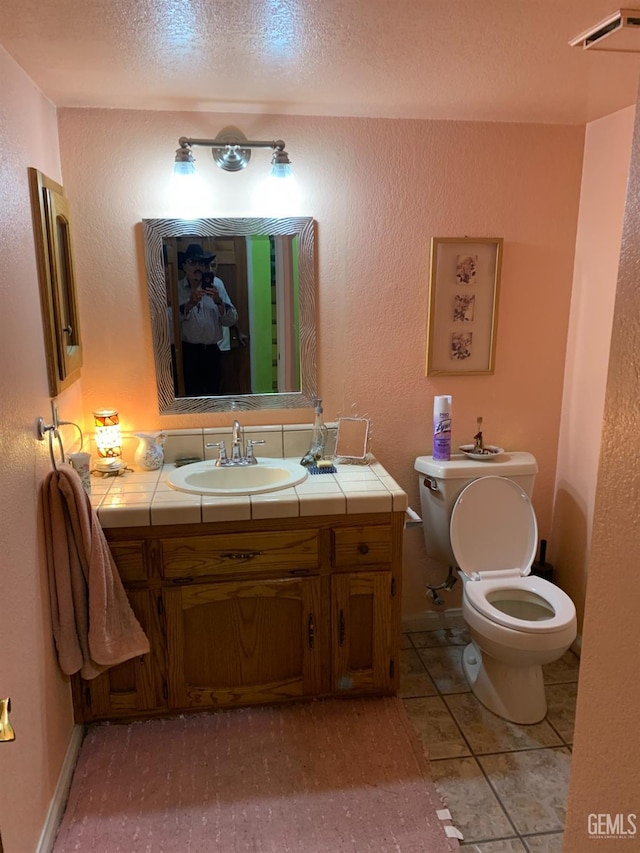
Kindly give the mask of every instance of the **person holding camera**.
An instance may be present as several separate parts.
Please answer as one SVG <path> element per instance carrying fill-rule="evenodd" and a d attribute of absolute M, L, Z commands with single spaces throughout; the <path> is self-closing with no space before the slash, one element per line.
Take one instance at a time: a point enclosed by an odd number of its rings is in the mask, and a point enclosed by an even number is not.
<path fill-rule="evenodd" d="M 222 328 L 234 325 L 238 320 L 237 310 L 228 300 L 226 290 L 223 296 L 215 283 L 213 274 L 208 268 L 215 255 L 206 255 L 199 244 L 193 243 L 188 246 L 184 254 L 183 265 L 185 277 L 178 282 L 182 356 L 185 391 L 186 396 L 208 396 L 217 395 L 220 387 L 220 353 L 218 342 L 222 336 Z"/>

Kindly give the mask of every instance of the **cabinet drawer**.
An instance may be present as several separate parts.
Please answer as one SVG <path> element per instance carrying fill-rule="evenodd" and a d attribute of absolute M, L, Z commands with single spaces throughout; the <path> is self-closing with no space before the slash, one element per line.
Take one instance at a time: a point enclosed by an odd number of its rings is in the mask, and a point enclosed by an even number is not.
<path fill-rule="evenodd" d="M 243 533 L 166 539 L 161 540 L 163 574 L 164 578 L 197 577 L 212 575 L 226 575 L 248 571 L 283 570 L 312 570 L 319 566 L 318 530 L 296 531 Z"/>
<path fill-rule="evenodd" d="M 120 576 L 124 583 L 135 581 L 147 580 L 147 574 L 144 555 L 144 549 L 145 543 L 142 541 L 134 541 L 128 542 L 110 542 L 109 547 Z"/>
<path fill-rule="evenodd" d="M 335 568 L 361 566 L 376 564 L 385 564 L 391 562 L 392 544 L 392 536 L 391 527 L 387 525 L 347 528 L 337 528 L 332 531 L 333 545 L 333 564 Z"/>

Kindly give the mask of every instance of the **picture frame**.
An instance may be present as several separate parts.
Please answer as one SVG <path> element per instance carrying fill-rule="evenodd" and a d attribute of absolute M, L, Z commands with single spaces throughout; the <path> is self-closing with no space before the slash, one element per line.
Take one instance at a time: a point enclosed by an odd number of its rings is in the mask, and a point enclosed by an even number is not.
<path fill-rule="evenodd" d="M 493 374 L 494 368 L 503 238 L 438 238 L 431 239 L 426 370 L 426 376 Z"/>
<path fill-rule="evenodd" d="M 33 167 L 28 167 L 28 175 L 44 337 L 50 397 L 54 398 L 80 378 L 80 371 L 82 364 L 82 348 L 71 236 L 71 218 L 69 206 L 63 187 Z"/>

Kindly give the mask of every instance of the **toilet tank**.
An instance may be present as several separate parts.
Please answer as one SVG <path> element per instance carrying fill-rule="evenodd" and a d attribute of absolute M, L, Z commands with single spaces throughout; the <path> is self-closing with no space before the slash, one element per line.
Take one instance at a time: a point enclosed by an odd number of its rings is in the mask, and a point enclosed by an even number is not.
<path fill-rule="evenodd" d="M 536 474 L 538 469 L 535 457 L 527 452 L 506 452 L 487 461 L 472 460 L 461 454 L 452 454 L 450 461 L 435 461 L 432 456 L 418 456 L 413 467 L 419 474 L 421 509 L 426 550 L 429 557 L 448 566 L 455 566 L 456 562 L 451 548 L 449 531 L 451 512 L 460 493 L 467 484 L 483 476 L 503 476 L 515 481 L 531 499 Z"/>

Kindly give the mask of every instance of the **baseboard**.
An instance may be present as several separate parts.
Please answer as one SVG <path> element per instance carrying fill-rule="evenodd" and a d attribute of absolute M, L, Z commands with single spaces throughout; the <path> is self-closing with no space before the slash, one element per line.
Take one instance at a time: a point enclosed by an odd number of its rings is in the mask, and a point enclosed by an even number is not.
<path fill-rule="evenodd" d="M 54 793 L 36 851 L 36 853 L 49 853 L 53 848 L 57 831 L 65 809 L 68 795 L 78 755 L 84 736 L 84 727 L 76 724 L 73 729 L 62 765 Z"/>

